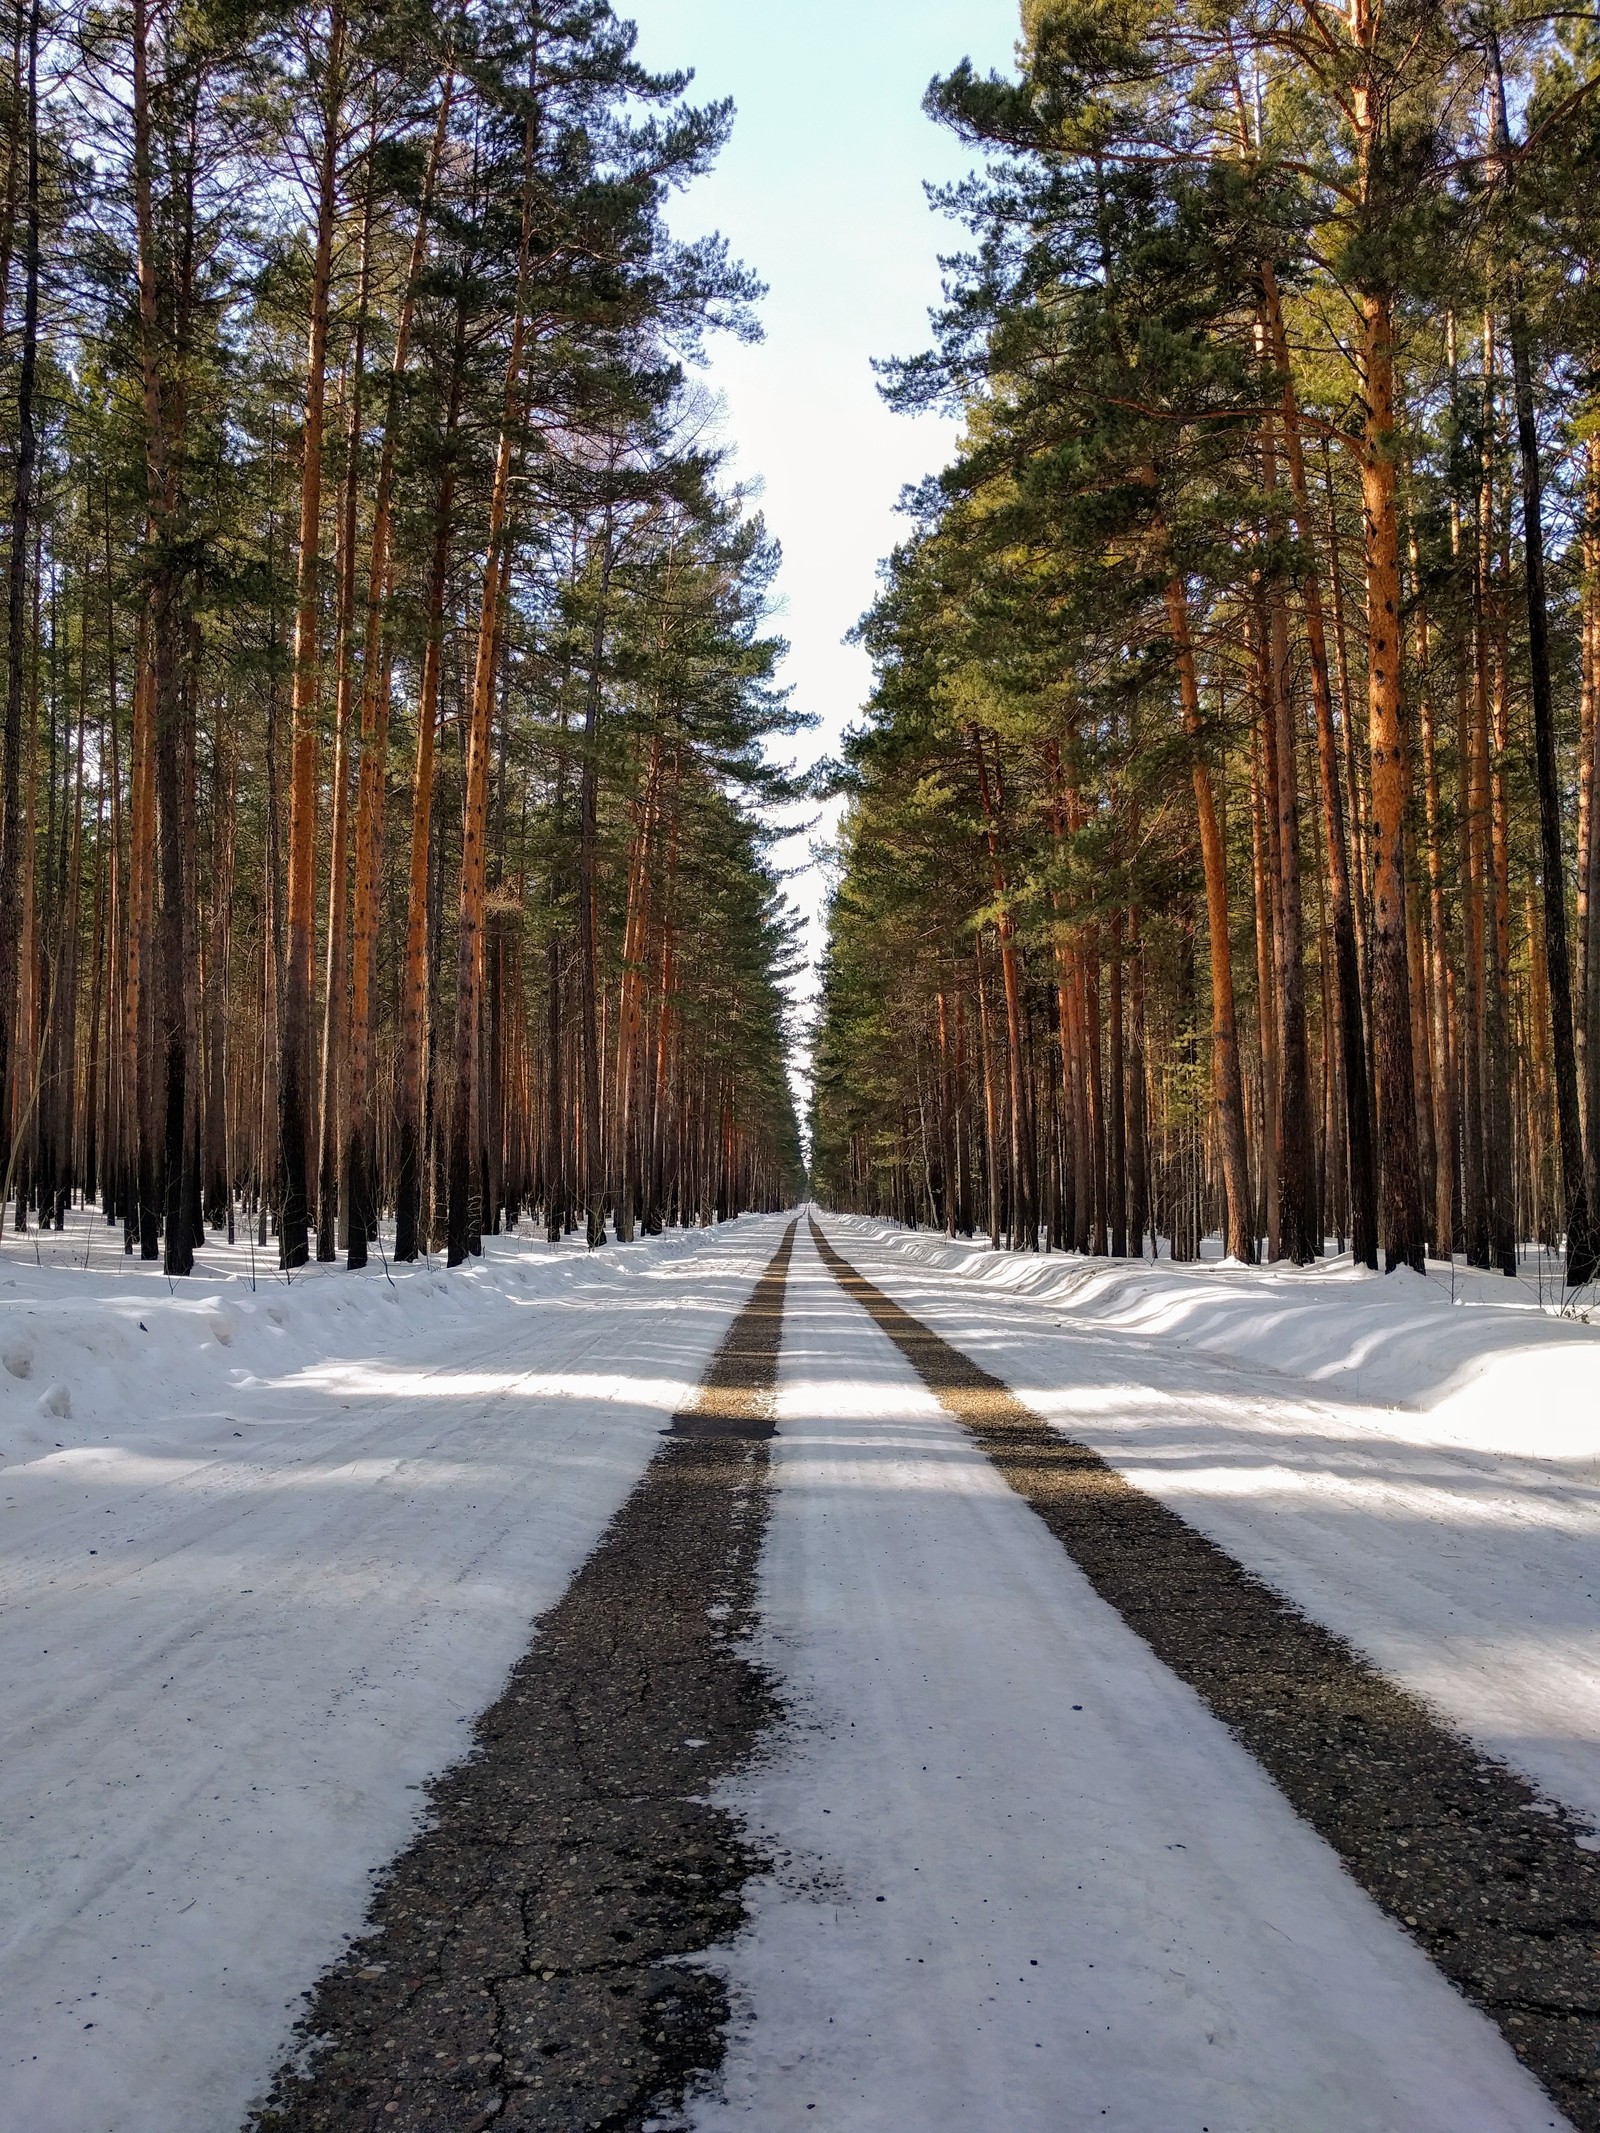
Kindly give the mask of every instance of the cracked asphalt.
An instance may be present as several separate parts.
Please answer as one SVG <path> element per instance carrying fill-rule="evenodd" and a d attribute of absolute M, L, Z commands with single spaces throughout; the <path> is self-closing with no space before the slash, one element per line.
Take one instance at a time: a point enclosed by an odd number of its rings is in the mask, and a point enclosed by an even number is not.
<path fill-rule="evenodd" d="M 365 1933 L 311 1993 L 295 2055 L 250 2123 L 251 2133 L 475 2133 L 490 2126 L 525 2133 L 610 2133 L 669 2124 L 691 2081 L 719 2065 L 728 2010 L 724 1981 L 688 1960 L 739 1929 L 745 1881 L 766 1864 L 732 1817 L 703 1796 L 746 1762 L 779 1712 L 771 1682 L 740 1650 L 753 1622 L 756 1567 L 767 1518 L 766 1472 L 792 1225 L 710 1367 L 695 1405 L 678 1416 L 654 1461 L 476 1729 L 472 1754 L 432 1787 L 427 1825 L 382 1880 Z"/>
<path fill-rule="evenodd" d="M 880 1291 L 835 1251 L 813 1219 L 810 1234 L 841 1287 L 865 1308 L 951 1415 L 964 1425 L 1104 1597 L 1173 1672 L 1192 1687 L 1265 1769 L 1300 1816 L 1336 1851 L 1350 1875 L 1412 1936 L 1444 1975 L 1491 2019 L 1580 2133 L 1600 2133 L 1600 1858 L 1579 1844 L 1587 1833 L 1523 1779 L 1438 1722 L 1428 1709 L 1095 1453 L 1042 1422 L 1003 1384 Z"/>
<path fill-rule="evenodd" d="M 381 1881 L 365 1933 L 310 1994 L 297 2049 L 247 2133 L 478 2133 L 662 2133 L 683 2123 L 684 2098 L 722 2063 L 730 2011 L 727 1983 L 695 1957 L 735 1936 L 746 1917 L 745 1884 L 772 1865 L 734 1816 L 706 1800 L 719 1781 L 745 1769 L 781 1711 L 773 1681 L 745 1654 L 755 1612 L 791 1226 L 686 1411 L 476 1731 L 472 1754 L 434 1784 L 426 1826 Z M 1356 1880 L 1500 2032 L 1580 2133 L 1600 2133 L 1600 1866 L 1580 1826 L 1435 1718 L 1430 1711 L 1091 1450 L 1046 1425 L 1004 1385 L 888 1298 L 838 1254 L 813 1220 L 810 1230 L 824 1261 L 1125 1621 L 1232 1731 Z"/>

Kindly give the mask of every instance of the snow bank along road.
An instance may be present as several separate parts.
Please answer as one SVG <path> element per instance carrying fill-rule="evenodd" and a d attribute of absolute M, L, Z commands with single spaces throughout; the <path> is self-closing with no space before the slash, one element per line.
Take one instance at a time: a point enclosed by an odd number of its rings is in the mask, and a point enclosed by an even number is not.
<path fill-rule="evenodd" d="M 691 1247 L 536 1280 L 512 1329 L 407 1374 L 344 1366 L 230 1389 L 227 1442 L 218 1415 L 27 1457 L 6 1490 L 27 1510 L 0 1650 L 22 1687 L 0 1773 L 8 1940 L 0 1950 L 3 2133 L 228 2133 L 287 2045 L 290 2003 L 359 1923 L 368 1872 L 400 1851 L 362 1938 L 312 1999 L 310 2079 L 281 2083 L 274 2108 L 286 2128 L 816 2127 L 894 2132 L 1386 2133 L 1597 2126 L 1596 1685 L 1596 1430 L 1550 1400 L 1512 1457 L 1480 1402 L 1396 1411 L 1308 1385 L 1330 1325 L 1393 1399 L 1395 1287 L 1273 1307 L 1298 1382 L 1274 1373 L 1249 1338 L 1212 1315 L 1201 1352 L 1151 1269 L 1073 1298 L 996 1293 L 954 1247 L 829 1218 L 835 1269 L 802 1228 L 792 1250 L 770 1444 L 782 1223 L 742 1223 Z M 1596 1385 L 1592 1347 L 1562 1330 L 1537 1358 L 1548 1385 Z M 476 1755 L 434 1783 L 431 1826 L 411 1844 L 424 1781 L 460 1756 L 461 1724 L 483 1708 Z M 109 1575 L 96 1521 L 115 1522 L 129 1569 Z M 551 1610 L 497 1703 L 532 1614 Z M 684 1394 L 732 1324 L 694 1409 Z"/>

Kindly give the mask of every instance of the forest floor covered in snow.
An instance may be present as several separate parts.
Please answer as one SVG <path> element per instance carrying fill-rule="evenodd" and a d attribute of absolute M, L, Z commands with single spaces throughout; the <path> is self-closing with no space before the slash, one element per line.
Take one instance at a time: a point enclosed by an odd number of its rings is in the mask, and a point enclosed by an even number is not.
<path fill-rule="evenodd" d="M 416 1833 L 428 1794 L 646 1470 L 776 1248 L 785 1224 L 765 1217 L 594 1253 L 504 1237 L 470 1271 L 313 1269 L 290 1285 L 237 1244 L 172 1286 L 84 1220 L 58 1238 L 7 1238 L 0 1266 L 0 2133 L 231 2133 L 289 2050 L 296 2010 L 362 1923 L 375 1877 Z M 716 1793 L 766 1854 L 743 1928 L 703 1958 L 735 1996 L 725 2064 L 686 2104 L 692 2126 L 985 2133 L 1105 2126 L 1126 2133 L 1536 2133 L 1563 2122 L 1497 2025 L 1467 2002 L 1290 1804 L 1243 1742 L 1132 1628 L 821 1260 L 802 1223 L 789 1272 L 753 1641 L 787 1717 Z M 1600 1329 L 1541 1308 L 1538 1288 L 1438 1269 L 1428 1277 L 1014 1257 L 885 1224 L 824 1216 L 826 1234 L 872 1284 L 1425 1706 L 1445 1729 L 1516 1774 L 1586 1874 L 1600 1816 Z M 528 2088 L 507 2087 L 483 2125 L 546 2127 Z M 385 2124 L 444 2128 L 398 2096 Z"/>

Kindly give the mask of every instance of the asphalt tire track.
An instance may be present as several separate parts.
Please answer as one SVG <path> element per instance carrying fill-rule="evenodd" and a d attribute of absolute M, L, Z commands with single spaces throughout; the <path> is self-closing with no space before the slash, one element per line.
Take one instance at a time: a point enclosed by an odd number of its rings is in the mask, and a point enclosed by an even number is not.
<path fill-rule="evenodd" d="M 744 1921 L 744 1883 L 765 1865 L 734 1817 L 702 1796 L 745 1764 L 779 1711 L 771 1680 L 740 1651 L 753 1623 L 756 1566 L 767 1520 L 767 1470 L 786 1278 L 797 1223 L 793 1223 L 709 1367 L 694 1406 L 677 1416 L 660 1451 L 560 1602 L 543 1619 L 501 1698 L 477 1723 L 473 1753 L 433 1785 L 428 1823 L 380 1884 L 366 1933 L 316 1986 L 300 2026 L 301 2048 L 250 2122 L 251 2133 L 477 2133 L 628 2133 L 676 2109 L 691 2081 L 720 2065 L 729 2004 L 723 1979 L 682 1959 L 728 1939 Z"/>
<path fill-rule="evenodd" d="M 1488 2017 L 1581 2133 L 1600 2133 L 1600 1859 L 1578 1844 L 1585 1832 L 1523 1779 L 1444 1726 L 1425 1706 L 1093 1452 L 1044 1423 L 1003 1384 L 893 1301 L 840 1257 L 813 1218 L 810 1232 L 825 1263 L 1067 1550 L 1095 1588 L 1266 1769 L 1298 1814 L 1334 1848 L 1349 1873 Z"/>

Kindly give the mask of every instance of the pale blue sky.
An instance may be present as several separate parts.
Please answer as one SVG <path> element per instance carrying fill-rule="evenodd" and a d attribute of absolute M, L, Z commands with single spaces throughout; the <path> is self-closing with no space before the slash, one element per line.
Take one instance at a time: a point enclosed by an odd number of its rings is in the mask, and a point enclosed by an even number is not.
<path fill-rule="evenodd" d="M 715 227 L 768 285 L 761 346 L 716 348 L 709 380 L 726 401 L 725 433 L 739 479 L 762 482 L 761 507 L 784 550 L 779 627 L 793 648 L 783 677 L 823 725 L 806 749 L 831 749 L 860 706 L 870 679 L 864 655 L 840 642 L 873 597 L 876 564 L 900 535 L 894 507 L 901 488 L 944 463 L 952 433 L 940 419 L 892 416 L 878 398 L 870 360 L 924 345 L 929 307 L 939 299 L 938 252 L 955 248 L 959 233 L 927 206 L 922 186 L 957 176 L 967 165 L 956 141 L 921 114 L 927 82 L 967 55 L 983 68 L 1011 66 L 1017 29 L 1017 0 L 631 0 L 617 3 L 639 23 L 641 59 L 654 66 L 693 66 L 696 97 L 733 97 L 739 111 L 732 140 L 713 176 L 692 189 L 672 218 L 682 235 Z M 820 885 L 806 879 L 790 891 L 814 922 Z M 780 856 L 796 865 L 805 848 L 789 847 Z"/>

